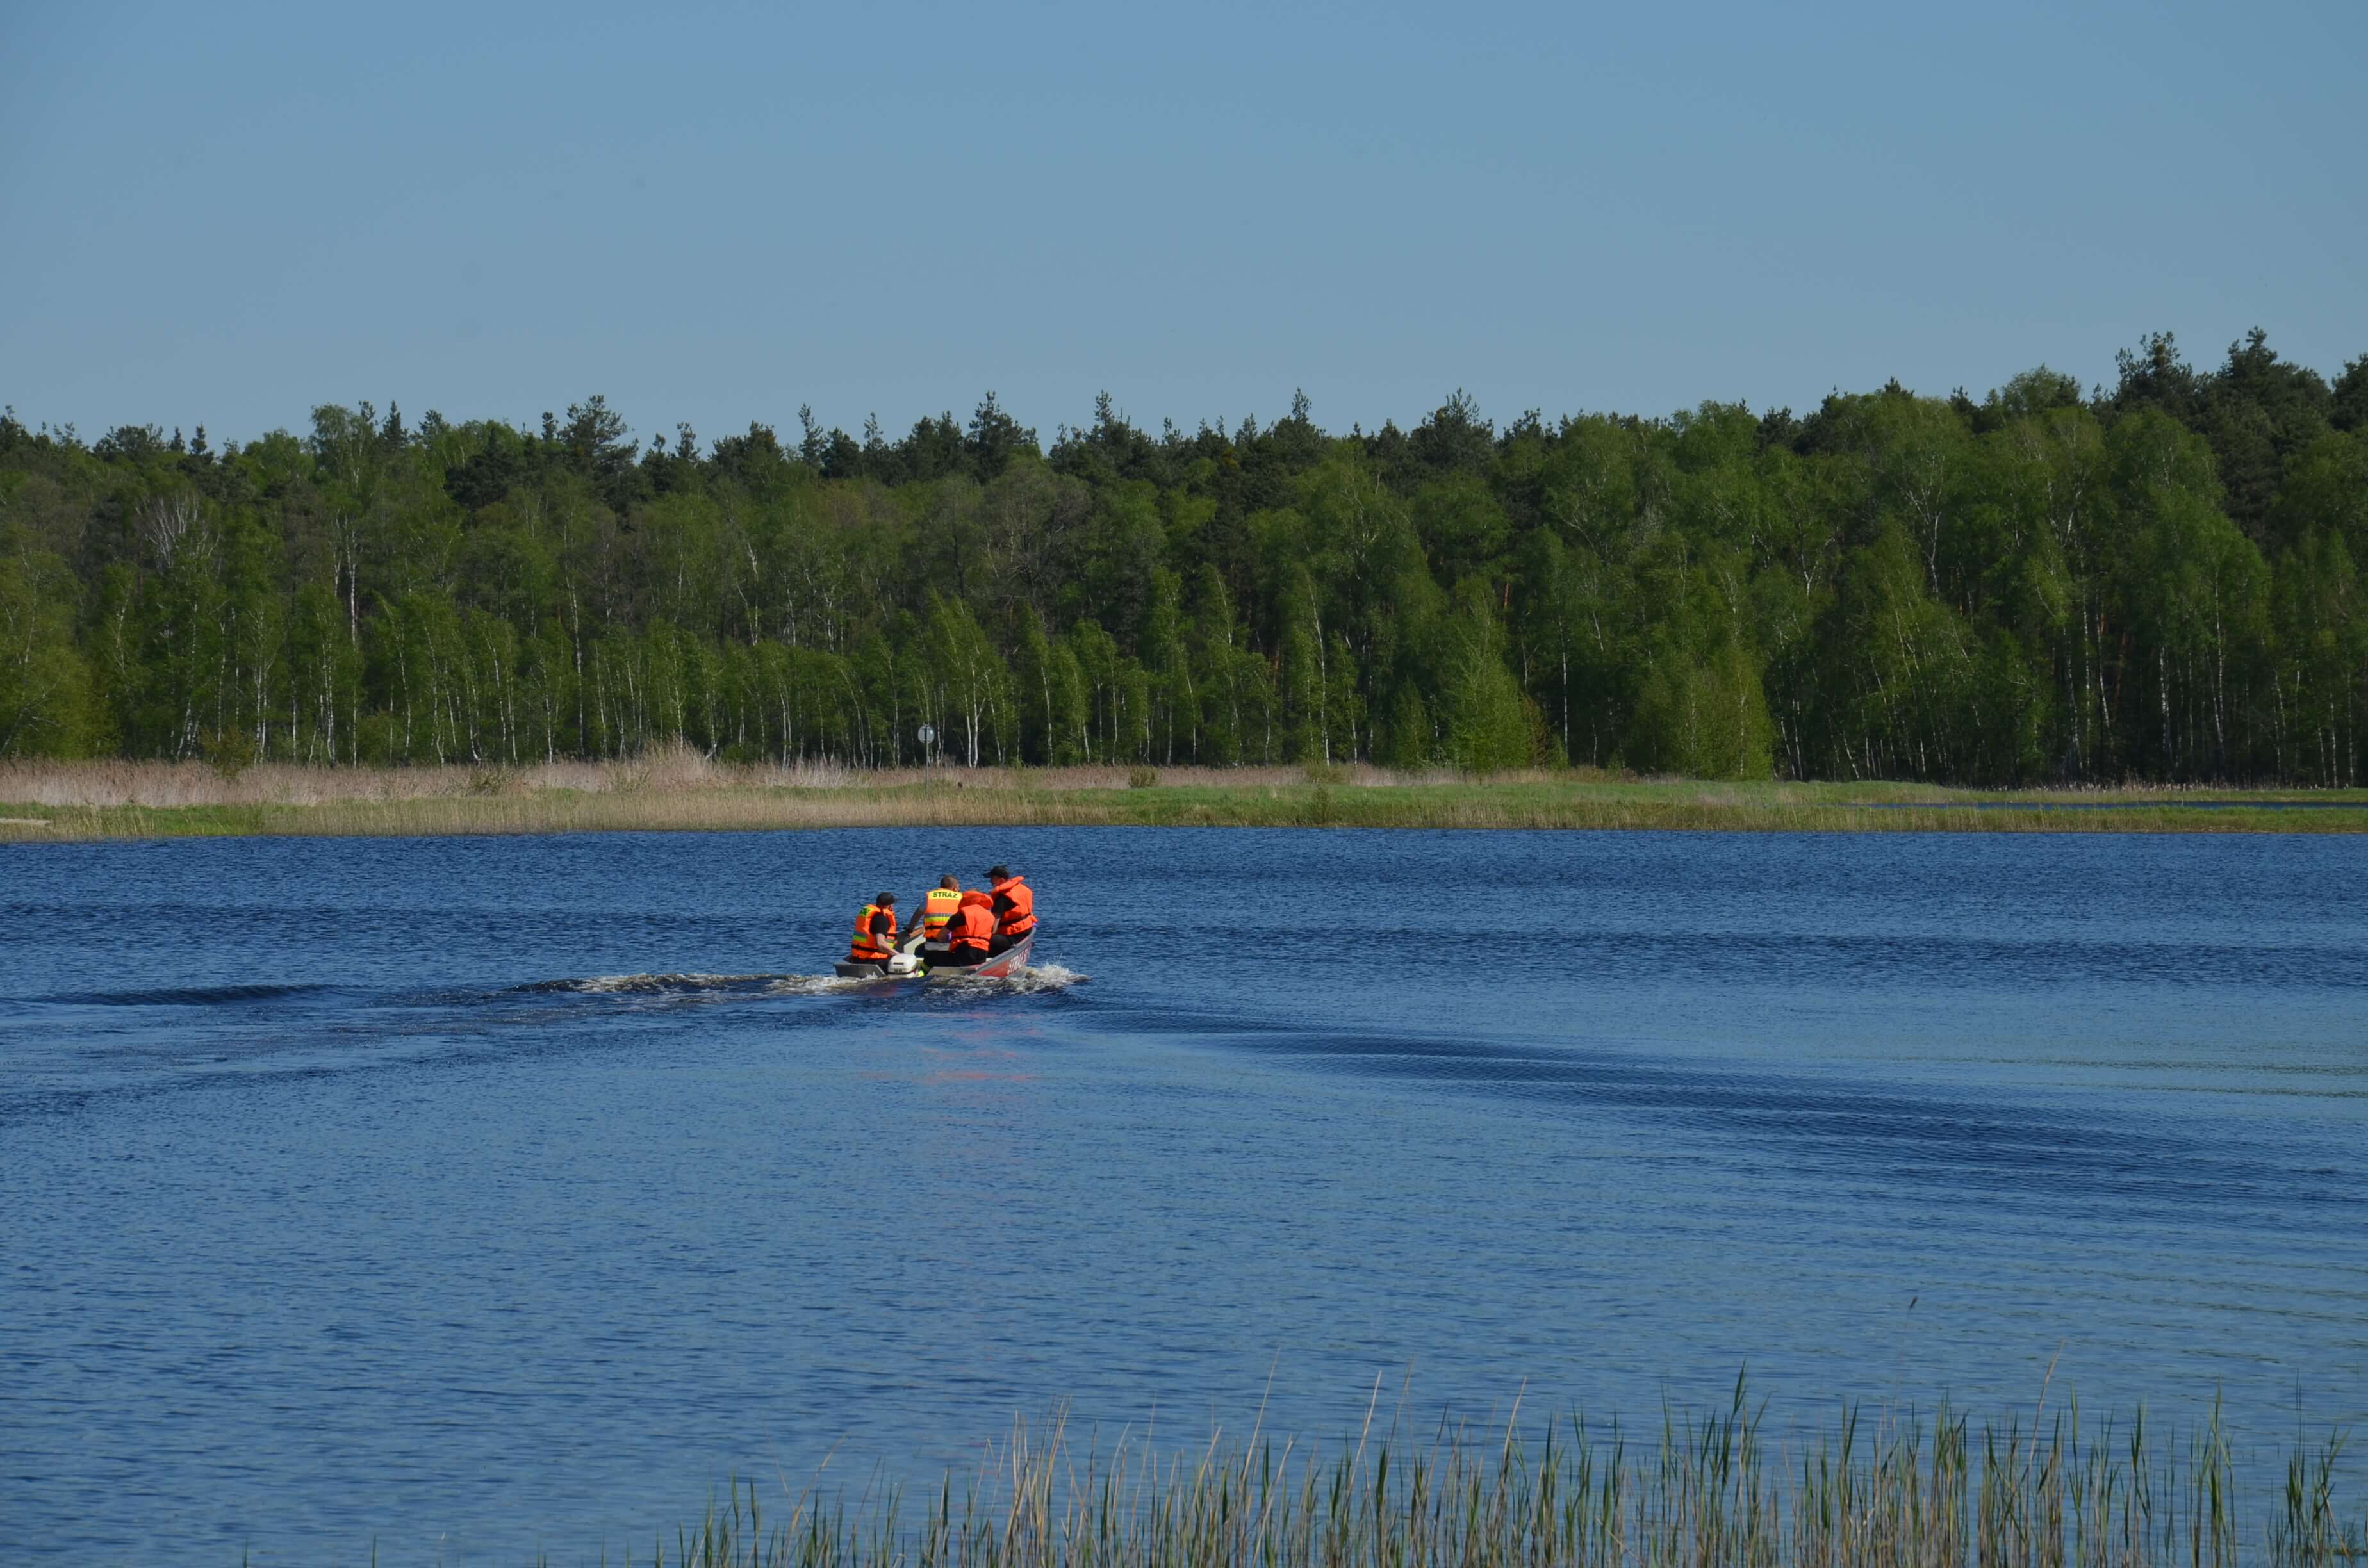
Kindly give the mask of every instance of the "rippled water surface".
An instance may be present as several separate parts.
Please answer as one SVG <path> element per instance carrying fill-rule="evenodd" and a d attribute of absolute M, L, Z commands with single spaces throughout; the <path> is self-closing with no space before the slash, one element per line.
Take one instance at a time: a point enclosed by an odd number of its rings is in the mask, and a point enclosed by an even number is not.
<path fill-rule="evenodd" d="M 1775 1408 L 1814 1422 L 1846 1396 L 2029 1408 L 2052 1364 L 2087 1403 L 2194 1414 L 2219 1393 L 2238 1432 L 2267 1446 L 2368 1410 L 2368 842 L 2317 836 L 1734 835 L 1091 830 L 393 841 L 245 841 L 0 848 L 0 1538 L 12 1550 L 198 1561 L 516 1562 L 544 1547 L 567 1562 L 666 1533 L 729 1474 L 932 1477 L 1025 1416 L 1066 1403 L 1072 1427 L 1205 1437 L 1212 1421 L 1332 1437 L 1357 1426 L 1372 1394 L 1429 1422 L 1577 1407 L 1641 1415 L 1723 1395 L 1742 1366 Z M 1038 972 L 1018 984 L 839 986 L 821 980 L 862 897 L 998 860 L 1030 871 L 1045 920 Z"/>

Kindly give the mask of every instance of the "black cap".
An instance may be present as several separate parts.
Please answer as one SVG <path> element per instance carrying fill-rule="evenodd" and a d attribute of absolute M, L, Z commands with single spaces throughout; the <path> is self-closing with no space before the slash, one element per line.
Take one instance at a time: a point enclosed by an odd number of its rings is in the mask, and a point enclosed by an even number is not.
<path fill-rule="evenodd" d="M 873 903 L 882 905 L 893 905 L 896 901 L 893 892 L 884 891 L 877 895 Z"/>
<path fill-rule="evenodd" d="M 999 864 L 990 868 L 986 874 L 990 881 L 999 881 L 1010 877 L 1009 869 L 1005 866 Z"/>

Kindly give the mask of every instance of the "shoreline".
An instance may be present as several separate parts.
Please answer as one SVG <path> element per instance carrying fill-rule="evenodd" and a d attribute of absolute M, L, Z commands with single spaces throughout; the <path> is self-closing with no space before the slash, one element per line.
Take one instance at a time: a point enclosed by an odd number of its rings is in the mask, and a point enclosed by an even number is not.
<path fill-rule="evenodd" d="M 550 764 L 524 769 L 332 767 L 267 764 L 226 777 L 199 763 L 60 763 L 0 765 L 0 844 L 233 836 L 448 836 L 611 832 L 769 831 L 871 827 L 1293 827 L 1797 832 L 2368 833 L 2368 790 L 2203 789 L 1976 790 L 1897 783 L 1719 782 L 1533 771 L 1481 778 L 1366 768 L 991 768 L 862 773 L 838 768 L 729 768 L 689 753 L 613 764 Z"/>

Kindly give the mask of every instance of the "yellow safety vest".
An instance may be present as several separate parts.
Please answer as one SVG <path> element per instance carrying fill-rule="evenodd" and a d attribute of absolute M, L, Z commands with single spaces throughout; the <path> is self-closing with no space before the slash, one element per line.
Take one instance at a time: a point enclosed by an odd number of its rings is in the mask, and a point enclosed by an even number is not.
<path fill-rule="evenodd" d="M 927 895 L 924 920 L 925 930 L 932 937 L 941 935 L 961 903 L 961 890 L 931 889 Z"/>

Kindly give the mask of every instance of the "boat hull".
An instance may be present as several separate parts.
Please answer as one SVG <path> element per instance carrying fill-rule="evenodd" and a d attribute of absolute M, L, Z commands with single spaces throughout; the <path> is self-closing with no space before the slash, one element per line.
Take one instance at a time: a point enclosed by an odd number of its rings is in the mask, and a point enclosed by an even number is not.
<path fill-rule="evenodd" d="M 855 979 L 1008 979 L 1027 968 L 1035 933 L 1031 931 L 1013 946 L 976 965 L 943 965 L 944 946 L 932 942 L 918 949 L 925 968 L 919 972 L 893 975 L 881 961 L 837 960 L 834 971 L 838 977 Z"/>
<path fill-rule="evenodd" d="M 991 979 L 1009 978 L 1027 967 L 1035 932 L 1031 931 L 1011 948 L 974 966 L 943 966 L 935 963 L 929 964 L 928 976 L 931 980 Z"/>

